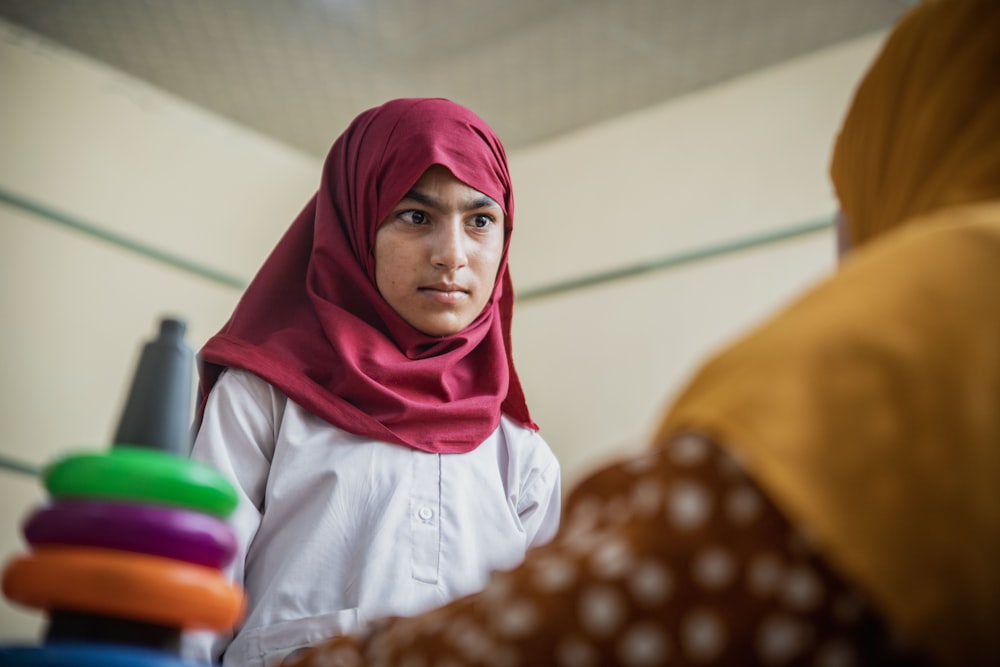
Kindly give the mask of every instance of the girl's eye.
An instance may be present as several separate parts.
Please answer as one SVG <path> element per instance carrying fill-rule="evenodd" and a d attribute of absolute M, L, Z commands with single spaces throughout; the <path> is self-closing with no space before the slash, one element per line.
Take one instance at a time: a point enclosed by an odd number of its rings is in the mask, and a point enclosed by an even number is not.
<path fill-rule="evenodd" d="M 476 228 L 482 229 L 487 227 L 493 223 L 492 217 L 485 215 L 478 215 L 473 218 L 473 223 Z"/>
<path fill-rule="evenodd" d="M 414 210 L 403 211 L 400 216 L 403 220 L 412 224 L 420 225 L 426 223 L 426 216 L 422 211 Z"/>

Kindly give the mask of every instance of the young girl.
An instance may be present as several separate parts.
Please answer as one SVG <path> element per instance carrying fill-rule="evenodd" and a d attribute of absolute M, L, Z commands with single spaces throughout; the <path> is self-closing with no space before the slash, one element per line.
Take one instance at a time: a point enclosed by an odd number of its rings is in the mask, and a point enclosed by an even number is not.
<path fill-rule="evenodd" d="M 260 269 L 224 328 L 201 349 L 200 424 L 192 456 L 217 467 L 234 482 L 242 498 L 234 520 L 241 547 L 230 574 L 247 589 L 245 621 L 230 636 L 189 636 L 185 646 L 189 657 L 232 665 L 274 665 L 294 649 L 361 628 L 371 619 L 417 613 L 481 589 L 490 571 L 517 566 L 529 547 L 545 542 L 556 532 L 560 510 L 559 465 L 530 416 L 511 356 L 512 287 L 507 261 L 515 207 L 504 149 L 492 130 L 470 110 L 443 99 L 398 99 L 361 113 L 335 142 L 325 162 L 320 187 Z"/>

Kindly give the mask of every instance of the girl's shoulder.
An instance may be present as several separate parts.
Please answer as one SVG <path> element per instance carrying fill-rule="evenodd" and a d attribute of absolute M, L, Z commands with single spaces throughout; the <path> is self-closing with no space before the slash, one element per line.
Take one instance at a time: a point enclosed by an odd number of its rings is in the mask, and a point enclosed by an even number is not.
<path fill-rule="evenodd" d="M 549 445 L 539 431 L 525 426 L 503 414 L 498 429 L 499 440 L 507 449 L 512 458 L 528 462 L 535 466 L 543 467 L 558 466 L 558 462 L 554 453 Z"/>
<path fill-rule="evenodd" d="M 223 370 L 212 390 L 226 393 L 230 395 L 242 395 L 262 401 L 275 402 L 284 402 L 288 399 L 282 392 L 267 381 L 250 371 L 239 368 L 230 367 Z"/>

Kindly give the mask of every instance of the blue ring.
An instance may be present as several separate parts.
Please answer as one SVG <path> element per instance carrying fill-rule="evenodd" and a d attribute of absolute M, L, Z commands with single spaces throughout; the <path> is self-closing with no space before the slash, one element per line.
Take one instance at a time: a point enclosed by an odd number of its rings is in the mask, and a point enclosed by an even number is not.
<path fill-rule="evenodd" d="M 12 645 L 0 645 L 0 663 L 5 667 L 200 667 L 195 663 L 186 661 L 173 654 L 146 648 L 102 643 L 72 642 L 55 642 L 40 646 Z"/>

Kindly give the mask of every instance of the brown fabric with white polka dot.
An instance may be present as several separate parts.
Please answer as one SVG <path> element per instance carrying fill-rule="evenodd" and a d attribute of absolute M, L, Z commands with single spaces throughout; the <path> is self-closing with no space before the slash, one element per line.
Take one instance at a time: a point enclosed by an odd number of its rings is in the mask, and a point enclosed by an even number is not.
<path fill-rule="evenodd" d="M 817 667 L 921 664 L 901 650 L 865 597 L 831 569 L 730 456 L 701 435 L 686 434 L 649 453 L 603 469 L 577 486 L 568 499 L 563 527 L 552 543 L 531 551 L 523 564 L 511 572 L 496 572 L 483 592 L 414 618 L 395 618 L 378 623 L 365 638 L 339 638 L 285 664 L 300 667 L 341 667 L 395 665 L 409 667 L 476 666 L 649 667 L 660 665 L 811 665 Z"/>

